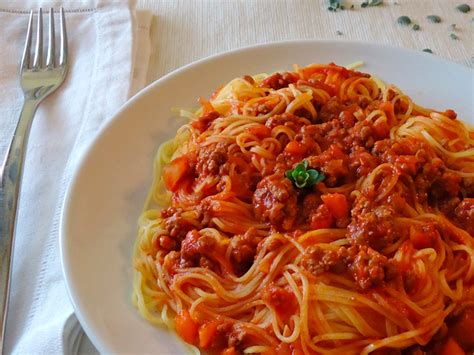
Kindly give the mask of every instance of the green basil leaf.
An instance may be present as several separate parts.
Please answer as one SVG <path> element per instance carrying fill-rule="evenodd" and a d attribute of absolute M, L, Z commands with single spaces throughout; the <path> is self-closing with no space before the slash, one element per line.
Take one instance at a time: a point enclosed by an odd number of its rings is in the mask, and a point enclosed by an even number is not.
<path fill-rule="evenodd" d="M 320 172 L 317 179 L 316 178 L 315 184 L 316 184 L 323 181 L 326 177 L 324 173 Z"/>
<path fill-rule="evenodd" d="M 294 170 L 288 170 L 284 173 L 285 177 L 289 179 L 297 188 L 301 188 L 310 187 L 314 185 L 319 182 L 323 181 L 325 179 L 325 175 L 319 172 L 315 169 L 307 169 L 309 165 L 308 161 L 304 160 L 297 164 Z"/>
<path fill-rule="evenodd" d="M 411 19 L 407 16 L 400 16 L 399 18 L 398 16 L 397 22 L 398 24 L 407 26 L 411 24 Z"/>
<path fill-rule="evenodd" d="M 427 20 L 432 23 L 439 23 L 441 22 L 441 18 L 439 16 L 435 15 L 429 15 L 428 17 L 427 15 Z"/>
<path fill-rule="evenodd" d="M 297 165 L 294 170 L 294 171 L 299 173 L 300 172 L 305 172 L 306 170 L 306 168 L 303 162 L 302 162 L 298 164 Z"/>
<path fill-rule="evenodd" d="M 465 13 L 468 13 L 471 9 L 469 5 L 467 4 L 461 4 L 456 7 L 458 11 Z"/>
<path fill-rule="evenodd" d="M 307 181 L 307 186 L 310 187 L 316 184 L 317 181 L 319 177 L 319 173 L 317 170 L 313 169 L 309 169 L 307 172 L 307 173 L 309 177 Z"/>
<path fill-rule="evenodd" d="M 308 179 L 309 179 L 309 174 L 305 172 L 304 173 L 298 174 L 296 178 L 295 179 L 295 184 L 298 188 L 302 188 L 306 187 Z"/>
<path fill-rule="evenodd" d="M 369 2 L 368 5 L 369 6 L 378 6 L 382 4 L 383 2 L 383 0 L 373 0 Z"/>

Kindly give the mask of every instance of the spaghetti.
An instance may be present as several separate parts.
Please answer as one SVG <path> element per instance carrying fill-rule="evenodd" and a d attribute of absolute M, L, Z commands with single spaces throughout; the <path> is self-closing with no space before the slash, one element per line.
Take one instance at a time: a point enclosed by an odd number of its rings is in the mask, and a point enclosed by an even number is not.
<path fill-rule="evenodd" d="M 183 340 L 201 350 L 228 355 L 245 353 L 288 354 L 413 353 L 428 349 L 436 352 L 455 349 L 473 349 L 473 340 L 468 336 L 474 321 L 474 130 L 457 119 L 454 110 L 441 112 L 419 106 L 396 87 L 383 84 L 369 75 L 332 64 L 315 64 L 305 67 L 295 67 L 294 71 L 237 78 L 215 91 L 209 100 L 200 99 L 201 106 L 196 112 L 182 111 L 191 121 L 179 129 L 175 138 L 161 146 L 155 158 L 154 179 L 144 211 L 139 220 L 139 231 L 134 254 L 134 302 L 140 313 L 153 324 L 163 324 L 175 329 Z"/>

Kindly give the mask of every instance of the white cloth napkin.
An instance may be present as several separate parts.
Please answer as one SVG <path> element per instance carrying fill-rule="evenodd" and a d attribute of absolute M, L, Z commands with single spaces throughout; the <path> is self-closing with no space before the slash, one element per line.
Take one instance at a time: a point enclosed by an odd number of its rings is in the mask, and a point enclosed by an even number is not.
<path fill-rule="evenodd" d="M 145 84 L 150 50 L 149 34 L 151 14 L 135 12 L 135 2 L 112 0 L 45 1 L 31 0 L 0 0 L 0 160 L 4 157 L 20 112 L 23 97 L 18 81 L 17 72 L 25 36 L 29 9 L 65 7 L 71 64 L 68 76 L 61 88 L 42 103 L 36 113 L 29 140 L 23 176 L 22 191 L 19 206 L 13 260 L 13 269 L 6 337 L 6 353 L 69 354 L 73 352 L 69 345 L 65 348 L 64 340 L 80 334 L 77 325 L 65 323 L 73 311 L 66 289 L 60 265 L 58 232 L 62 201 L 69 181 L 80 157 L 101 127 L 126 100 Z M 73 338 L 70 343 L 77 347 L 77 343 Z M 44 16 L 45 25 L 49 19 Z"/>

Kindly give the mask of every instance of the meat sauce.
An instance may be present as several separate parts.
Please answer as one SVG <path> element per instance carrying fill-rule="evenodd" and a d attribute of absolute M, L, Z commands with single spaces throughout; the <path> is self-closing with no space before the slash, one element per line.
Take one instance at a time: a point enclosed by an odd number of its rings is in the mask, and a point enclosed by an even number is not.
<path fill-rule="evenodd" d="M 282 149 L 266 171 L 258 171 L 227 144 L 211 144 L 203 147 L 185 162 L 180 162 L 172 172 L 174 181 L 185 187 L 188 180 L 203 181 L 210 179 L 219 180 L 228 173 L 231 159 L 241 168 L 239 181 L 233 181 L 235 195 L 252 204 L 255 221 L 266 224 L 271 231 L 301 234 L 306 231 L 328 228 L 345 228 L 349 245 L 330 250 L 308 245 L 304 253 L 302 264 L 307 273 L 316 277 L 328 273 L 342 274 L 350 276 L 362 293 L 382 286 L 403 269 L 396 261 L 382 254 L 383 249 L 408 235 L 409 247 L 415 250 L 432 246 L 440 237 L 440 226 L 433 222 L 419 227 L 401 228 L 394 223 L 395 218 L 403 217 L 406 204 L 424 204 L 440 210 L 474 238 L 474 201 L 472 181 L 460 177 L 449 170 L 430 145 L 416 138 L 404 138 L 394 141 L 389 138 L 390 126 L 357 119 L 355 111 L 368 107 L 369 103 L 332 97 L 326 104 L 317 104 L 317 119 L 309 120 L 307 115 L 285 114 L 273 116 L 252 133 L 260 139 L 270 136 L 273 129 L 283 126 L 295 131 L 293 139 L 283 136 L 279 137 Z M 196 231 L 197 227 L 187 222 L 180 209 L 168 208 L 161 213 L 167 235 L 158 238 L 159 247 L 169 252 L 164 266 L 171 273 L 178 268 L 200 266 L 220 273 L 229 271 L 220 269 L 209 256 L 225 253 L 219 246 L 210 242 Z M 449 327 L 431 347 L 413 347 L 403 351 L 409 355 L 440 351 L 451 336 L 466 350 L 474 349 L 474 309 L 470 308 L 447 322 Z M 244 274 L 251 266 L 264 238 L 253 228 L 233 236 L 230 271 L 239 276 Z M 229 354 L 238 352 L 245 340 L 245 331 L 232 323 L 220 321 L 215 326 L 213 345 L 207 344 L 209 348 L 226 348 Z M 291 291 L 271 284 L 262 292 L 262 298 L 283 320 L 296 310 L 297 304 Z M 325 174 L 325 180 L 310 188 L 299 189 L 283 174 L 305 159 L 309 167 Z M 387 180 L 374 181 L 373 185 L 357 194 L 349 194 L 350 189 L 331 194 L 328 189 L 354 185 L 378 166 L 388 162 L 392 168 L 384 176 Z M 205 197 L 222 192 L 225 186 L 221 183 L 211 190 L 202 189 L 200 213 L 201 228 L 212 225 L 213 210 L 205 203 Z M 268 77 L 259 86 L 277 90 L 297 82 L 298 78 L 289 72 Z M 393 176 L 411 182 L 417 194 L 413 195 L 395 189 L 381 198 L 379 193 Z M 219 116 L 214 112 L 209 112 L 192 124 L 202 132 Z M 397 109 L 375 101 L 367 109 Z M 170 183 L 171 191 L 178 192 L 179 188 Z M 262 109 L 262 115 L 269 110 Z"/>

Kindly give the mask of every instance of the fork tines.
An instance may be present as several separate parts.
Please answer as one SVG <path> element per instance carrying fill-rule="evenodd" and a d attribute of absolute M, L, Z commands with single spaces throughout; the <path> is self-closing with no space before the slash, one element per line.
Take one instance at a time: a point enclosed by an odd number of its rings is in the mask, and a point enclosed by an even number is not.
<path fill-rule="evenodd" d="M 33 23 L 34 12 L 32 10 L 30 13 L 26 39 L 21 64 L 20 70 L 30 69 L 34 70 L 38 70 L 43 67 L 43 13 L 41 7 L 38 11 L 36 39 L 34 52 L 33 65 L 30 66 Z M 52 68 L 56 66 L 55 53 L 55 37 L 54 14 L 54 10 L 51 8 L 49 12 L 48 46 L 46 61 L 46 68 Z M 60 7 L 60 41 L 59 62 L 59 66 L 65 66 L 67 59 L 67 36 L 64 15 L 64 9 Z"/>

